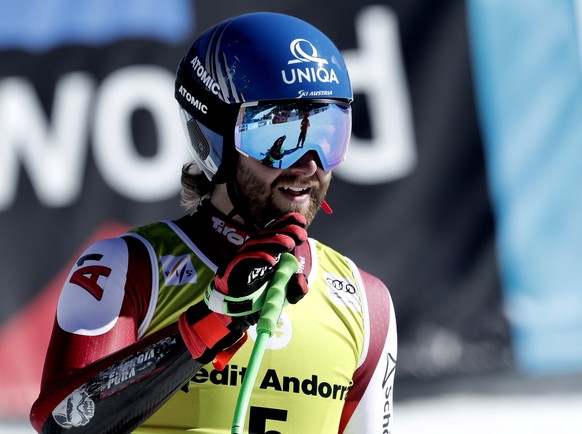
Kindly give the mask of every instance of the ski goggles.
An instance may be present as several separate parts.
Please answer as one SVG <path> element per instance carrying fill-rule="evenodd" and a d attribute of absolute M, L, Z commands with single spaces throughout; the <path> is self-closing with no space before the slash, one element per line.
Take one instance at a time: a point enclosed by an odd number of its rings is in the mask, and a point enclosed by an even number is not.
<path fill-rule="evenodd" d="M 242 104 L 238 113 L 234 136 L 235 146 L 238 151 L 257 160 L 270 167 L 285 169 L 290 167 L 308 152 L 315 151 L 324 170 L 332 170 L 344 161 L 348 148 L 351 131 L 351 109 L 349 105 L 335 100 L 301 100 L 292 102 L 273 102 L 269 103 L 255 102 Z"/>

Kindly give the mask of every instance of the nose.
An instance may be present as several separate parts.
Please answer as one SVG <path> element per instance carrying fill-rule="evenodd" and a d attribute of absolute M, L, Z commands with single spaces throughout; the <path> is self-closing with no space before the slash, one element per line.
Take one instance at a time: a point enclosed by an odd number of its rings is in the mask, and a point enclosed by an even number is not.
<path fill-rule="evenodd" d="M 300 175 L 307 176 L 311 176 L 316 173 L 319 165 L 318 162 L 319 161 L 317 155 L 312 151 L 305 154 L 288 169 Z"/>

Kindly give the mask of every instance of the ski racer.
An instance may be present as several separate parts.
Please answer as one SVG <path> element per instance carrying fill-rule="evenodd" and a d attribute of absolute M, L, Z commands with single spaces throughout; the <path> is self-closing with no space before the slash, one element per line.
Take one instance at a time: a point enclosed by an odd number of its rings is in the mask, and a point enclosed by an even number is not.
<path fill-rule="evenodd" d="M 31 423 L 38 432 L 230 433 L 233 411 L 251 352 L 263 296 L 283 253 L 293 253 L 299 265 L 287 283 L 287 301 L 267 348 L 250 401 L 248 423 L 244 431 L 254 434 L 338 434 L 391 433 L 393 425 L 393 384 L 397 351 L 396 324 L 392 300 L 385 285 L 345 256 L 306 234 L 319 209 L 331 212 L 325 200 L 333 170 L 345 160 L 350 136 L 352 91 L 346 66 L 338 49 L 320 30 L 297 18 L 277 13 L 250 13 L 222 21 L 198 37 L 177 68 L 175 95 L 193 160 L 182 168 L 182 203 L 188 212 L 180 219 L 158 221 L 89 246 L 72 267 L 61 293 L 38 398 L 31 409 Z M 283 155 L 275 168 L 262 163 L 265 154 L 278 138 L 286 135 L 290 143 L 298 142 L 301 119 L 309 117 L 309 134 L 299 150 Z M 289 113 L 288 120 L 272 120 L 282 112 Z"/>

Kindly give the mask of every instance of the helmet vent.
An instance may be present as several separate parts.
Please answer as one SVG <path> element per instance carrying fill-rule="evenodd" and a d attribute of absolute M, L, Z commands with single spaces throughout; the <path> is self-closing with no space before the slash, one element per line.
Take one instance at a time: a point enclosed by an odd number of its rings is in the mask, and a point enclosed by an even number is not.
<path fill-rule="evenodd" d="M 210 146 L 206 138 L 202 132 L 196 120 L 192 119 L 187 122 L 188 133 L 190 137 L 190 141 L 195 152 L 198 157 L 203 161 L 210 155 Z"/>

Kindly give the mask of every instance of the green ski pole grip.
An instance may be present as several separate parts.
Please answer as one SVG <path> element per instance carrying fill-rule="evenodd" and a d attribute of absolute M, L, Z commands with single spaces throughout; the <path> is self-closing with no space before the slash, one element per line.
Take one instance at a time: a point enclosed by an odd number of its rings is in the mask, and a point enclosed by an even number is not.
<path fill-rule="evenodd" d="M 261 311 L 261 315 L 257 323 L 257 333 L 261 333 L 262 330 L 267 332 L 270 338 L 274 331 L 282 310 L 286 297 L 286 289 L 288 282 L 291 277 L 297 270 L 298 266 L 298 262 L 294 255 L 288 253 L 284 253 L 281 258 L 278 264 L 269 288 Z"/>
<path fill-rule="evenodd" d="M 286 297 L 286 289 L 291 276 L 298 270 L 298 262 L 294 255 L 284 252 L 278 264 L 270 284 L 261 313 L 261 315 L 257 323 L 257 336 L 242 383 L 235 409 L 231 434 L 240 434 L 244 428 L 246 415 L 252 391 L 266 347 L 268 339 L 271 337 L 275 329 L 283 307 Z"/>

